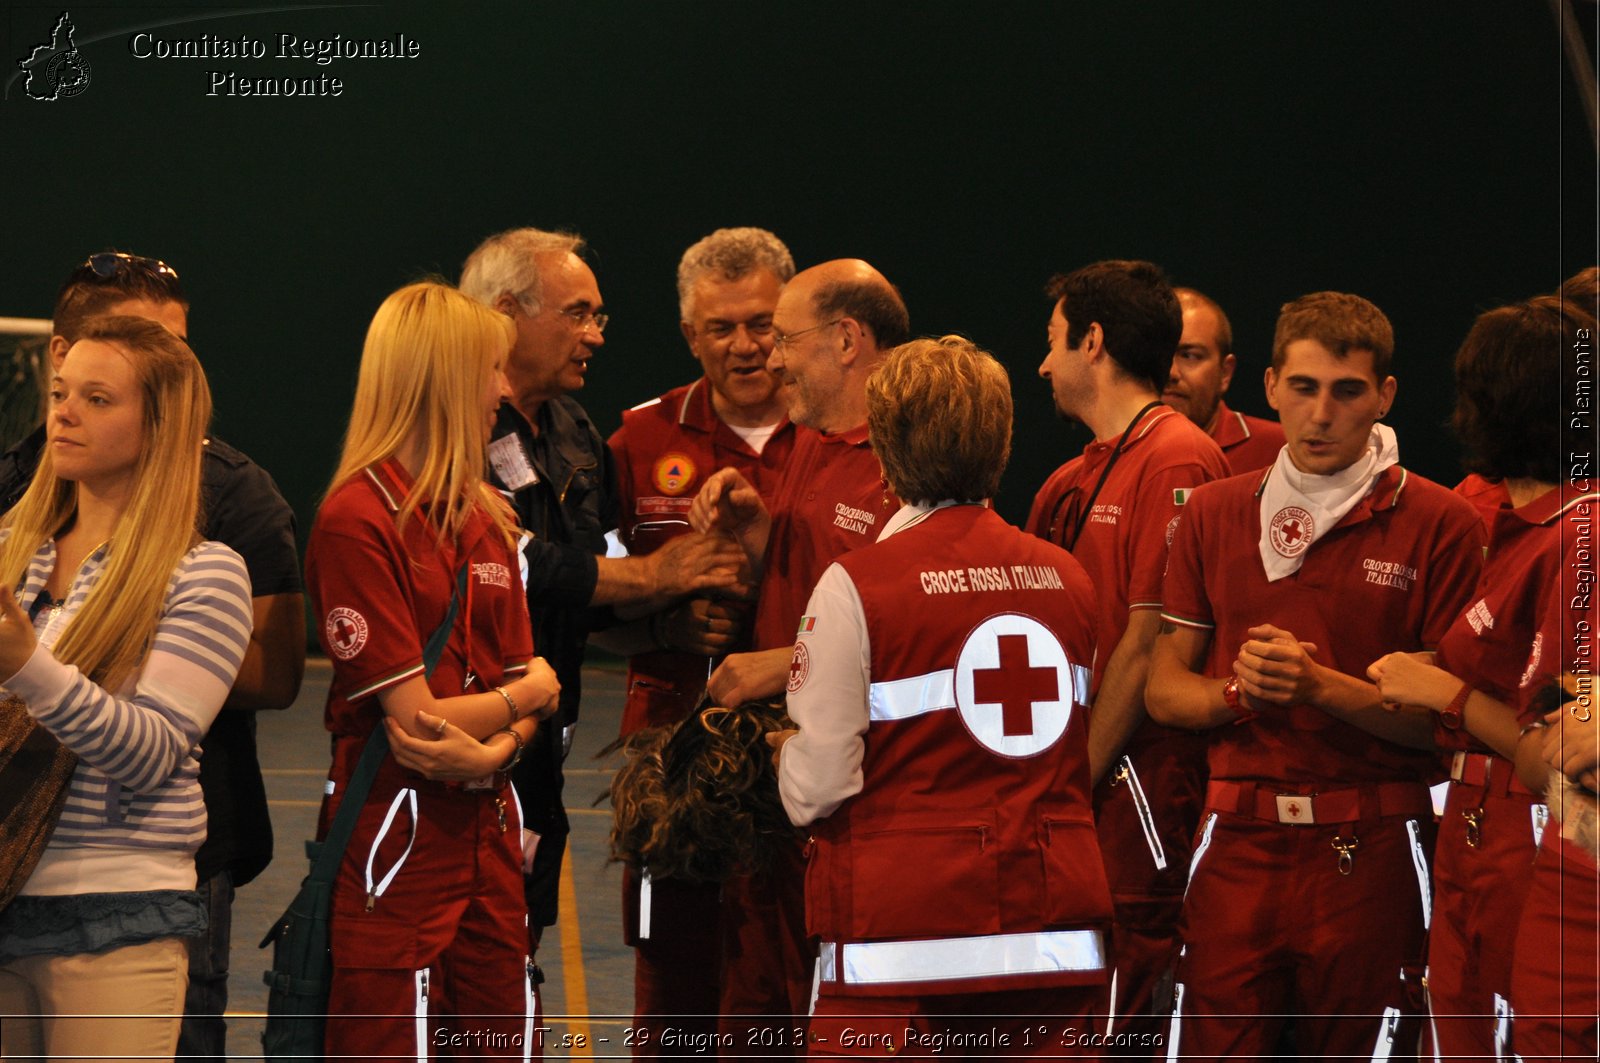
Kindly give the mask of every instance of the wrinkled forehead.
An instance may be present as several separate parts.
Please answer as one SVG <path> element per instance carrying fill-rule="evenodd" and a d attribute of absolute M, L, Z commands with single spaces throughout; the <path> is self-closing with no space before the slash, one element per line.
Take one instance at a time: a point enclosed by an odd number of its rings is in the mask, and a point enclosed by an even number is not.
<path fill-rule="evenodd" d="M 731 281 L 721 273 L 711 271 L 701 275 L 690 288 L 689 315 L 695 319 L 740 321 L 755 317 L 772 315 L 780 298 L 783 283 L 771 270 L 759 268 Z"/>
<path fill-rule="evenodd" d="M 576 307 L 597 308 L 603 304 L 595 275 L 587 263 L 570 251 L 540 255 L 537 260 L 539 266 L 544 304 L 555 309 L 564 309 Z"/>

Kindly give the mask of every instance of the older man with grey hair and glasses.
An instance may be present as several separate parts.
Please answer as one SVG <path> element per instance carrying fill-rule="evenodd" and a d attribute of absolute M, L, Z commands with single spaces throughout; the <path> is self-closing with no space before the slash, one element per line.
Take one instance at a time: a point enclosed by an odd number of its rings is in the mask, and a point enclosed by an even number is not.
<path fill-rule="evenodd" d="M 489 237 L 465 260 L 460 287 L 466 294 L 509 315 L 517 334 L 505 368 L 511 396 L 500 407 L 490 446 L 493 481 L 506 493 L 531 539 L 523 545 L 524 578 L 537 647 L 553 666 L 561 683 L 560 708 L 548 726 L 542 726 L 513 775 L 524 815 L 524 855 L 531 949 L 556 918 L 559 874 L 569 827 L 562 801 L 562 763 L 579 713 L 582 659 L 589 631 L 614 622 L 617 615 L 640 616 L 696 593 L 735 586 L 742 554 L 725 542 L 703 535 L 688 536 L 646 557 L 607 558 L 606 534 L 617 526 L 620 509 L 613 458 L 585 409 L 570 395 L 584 386 L 590 360 L 603 345 L 607 317 L 594 272 L 580 255 L 585 244 L 576 234 L 519 228 Z"/>

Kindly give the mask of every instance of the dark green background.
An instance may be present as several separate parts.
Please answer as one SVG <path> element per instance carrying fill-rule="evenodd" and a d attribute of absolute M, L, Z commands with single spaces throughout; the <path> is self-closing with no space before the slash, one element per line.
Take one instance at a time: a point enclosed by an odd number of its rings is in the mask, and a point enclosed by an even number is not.
<path fill-rule="evenodd" d="M 614 2 L 392 5 L 294 9 L 72 4 L 93 83 L 76 99 L 37 103 L 12 79 L 0 108 L 1 314 L 47 317 L 57 284 L 87 251 L 115 247 L 163 257 L 179 269 L 194 301 L 190 337 L 213 379 L 220 432 L 271 470 L 300 514 L 302 539 L 336 457 L 366 321 L 387 291 L 427 273 L 454 275 L 482 236 L 517 224 L 576 228 L 588 237 L 613 323 L 581 398 L 608 432 L 622 409 L 690 378 L 695 370 L 677 333 L 673 269 L 684 246 L 717 226 L 755 224 L 778 231 L 802 266 L 842 255 L 867 257 L 903 289 L 918 333 L 963 332 L 997 353 L 1015 375 L 1019 437 L 999 508 L 1018 521 L 1047 472 L 1082 446 L 1083 430 L 1057 423 L 1037 375 L 1048 309 L 1040 289 L 1049 274 L 1104 257 L 1147 257 L 1217 298 L 1233 316 L 1242 364 L 1235 404 L 1264 413 L 1259 382 L 1277 306 L 1302 292 L 1330 287 L 1363 293 L 1389 312 L 1398 333 L 1396 423 L 1407 465 L 1449 483 L 1459 474 L 1448 432 L 1451 354 L 1477 311 L 1543 290 L 1596 259 L 1595 156 L 1545 0 L 1462 3 L 1042 4 Z M 127 39 L 137 29 L 192 16 L 219 16 L 158 29 L 162 36 L 410 36 L 421 43 L 417 61 L 134 60 Z M 340 76 L 342 98 L 207 98 L 208 68 L 257 76 Z M 47 37 L 61 7 L 13 5 L 3 11 L 6 70 Z"/>

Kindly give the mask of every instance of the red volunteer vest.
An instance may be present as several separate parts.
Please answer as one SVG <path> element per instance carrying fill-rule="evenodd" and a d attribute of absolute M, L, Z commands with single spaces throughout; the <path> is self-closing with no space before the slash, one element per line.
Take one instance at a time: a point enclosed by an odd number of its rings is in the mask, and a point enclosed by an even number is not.
<path fill-rule="evenodd" d="M 889 538 L 838 559 L 859 593 L 870 643 L 870 711 L 861 792 L 815 826 L 807 874 L 808 928 L 822 938 L 821 977 L 845 994 L 881 995 L 983 991 L 1100 983 L 1108 976 L 1104 928 L 1112 910 L 1089 805 L 1087 743 L 1089 667 L 1094 652 L 1094 594 L 1086 573 L 1066 552 L 1012 527 L 988 509 L 969 505 L 940 509 Z"/>

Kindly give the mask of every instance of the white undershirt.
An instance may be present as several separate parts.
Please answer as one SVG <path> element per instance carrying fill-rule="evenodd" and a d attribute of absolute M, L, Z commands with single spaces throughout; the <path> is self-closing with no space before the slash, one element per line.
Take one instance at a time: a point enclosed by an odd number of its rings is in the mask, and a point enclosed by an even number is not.
<path fill-rule="evenodd" d="M 740 426 L 729 424 L 728 427 L 738 435 L 750 448 L 753 452 L 759 455 L 763 452 L 765 446 L 772 436 L 781 422 L 775 422 L 771 424 L 752 427 Z"/>

